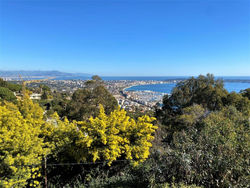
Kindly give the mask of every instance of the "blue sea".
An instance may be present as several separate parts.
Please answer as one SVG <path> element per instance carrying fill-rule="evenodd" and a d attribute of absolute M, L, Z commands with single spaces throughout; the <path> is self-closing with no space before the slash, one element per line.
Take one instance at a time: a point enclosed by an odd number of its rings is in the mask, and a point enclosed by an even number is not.
<path fill-rule="evenodd" d="M 102 79 L 107 81 L 114 80 L 127 80 L 136 81 L 136 80 L 140 81 L 147 80 L 145 81 L 153 80 L 157 81 L 176 80 L 182 80 L 190 78 L 190 76 L 101 76 Z M 250 76 L 225 76 L 223 77 L 219 76 L 215 76 L 216 79 L 230 80 L 230 81 L 234 80 L 235 81 L 241 81 L 239 80 L 250 82 Z M 75 77 L 58 77 L 53 80 L 88 80 L 92 78 L 90 77 L 86 77 L 79 76 Z"/>
<path fill-rule="evenodd" d="M 172 90 L 176 85 L 175 83 L 168 83 L 164 84 L 157 84 L 141 85 L 133 86 L 129 88 L 125 89 L 128 91 L 152 91 L 157 92 L 166 93 L 170 94 Z M 224 82 L 224 86 L 227 91 L 232 92 L 232 91 L 239 92 L 242 90 L 249 88 L 250 88 L 250 81 L 249 83 L 241 82 Z"/>

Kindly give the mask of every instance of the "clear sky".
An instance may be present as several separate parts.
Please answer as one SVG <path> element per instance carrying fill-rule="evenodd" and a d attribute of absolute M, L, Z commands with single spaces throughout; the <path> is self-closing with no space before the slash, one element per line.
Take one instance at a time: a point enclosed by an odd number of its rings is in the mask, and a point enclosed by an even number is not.
<path fill-rule="evenodd" d="M 81 0 L 0 0 L 0 70 L 56 70 L 68 72 L 78 72 L 112 76 L 161 76 L 194 75 L 212 73 L 218 76 L 250 76 L 250 0 L 150 0 L 98 0 L 91 1 Z"/>

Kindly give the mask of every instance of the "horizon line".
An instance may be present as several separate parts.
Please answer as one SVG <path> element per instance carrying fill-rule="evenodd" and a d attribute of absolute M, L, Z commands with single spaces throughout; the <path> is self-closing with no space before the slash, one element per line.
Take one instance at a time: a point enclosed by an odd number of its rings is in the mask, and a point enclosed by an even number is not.
<path fill-rule="evenodd" d="M 51 72 L 55 71 L 64 73 L 81 74 L 89 74 L 90 76 L 97 75 L 101 77 L 194 77 L 202 75 L 206 76 L 207 74 L 211 74 L 216 77 L 250 77 L 250 75 L 216 75 L 212 73 L 201 74 L 195 75 L 162 75 L 129 75 L 105 75 L 92 73 L 84 72 L 78 72 L 70 71 L 68 72 L 60 70 L 26 70 L 22 69 L 16 70 L 1 70 L 0 68 L 0 71 L 4 71 L 9 72 L 14 71 L 12 72 L 24 71 L 31 72 L 35 71 L 46 72 L 46 71 Z"/>

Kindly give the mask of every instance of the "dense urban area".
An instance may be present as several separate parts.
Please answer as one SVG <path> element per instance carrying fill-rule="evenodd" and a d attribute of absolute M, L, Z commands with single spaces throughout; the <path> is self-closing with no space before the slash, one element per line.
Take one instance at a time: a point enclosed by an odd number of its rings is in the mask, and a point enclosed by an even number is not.
<path fill-rule="evenodd" d="M 129 111 L 133 111 L 137 108 L 143 111 L 153 110 L 156 105 L 161 105 L 163 96 L 170 93 L 155 92 L 151 91 L 130 91 L 125 89 L 138 85 L 155 84 L 173 83 L 177 83 L 181 80 L 172 80 L 160 81 L 150 80 L 146 81 L 130 80 L 110 80 L 108 81 L 104 81 L 104 85 L 108 90 L 116 99 L 121 108 L 125 109 Z M 73 94 L 76 90 L 81 89 L 86 87 L 85 84 L 86 80 L 55 80 L 52 76 L 52 80 L 51 78 L 44 80 L 45 79 L 37 80 L 33 80 L 27 81 L 27 86 L 30 87 L 35 88 L 42 84 L 46 85 L 50 88 L 52 92 L 55 91 L 69 94 L 69 96 Z M 31 96 L 32 99 L 40 99 L 42 94 L 40 93 L 33 93 Z M 5 78 L 3 79 L 18 83 L 14 80 L 21 80 L 15 77 L 13 78 Z"/>

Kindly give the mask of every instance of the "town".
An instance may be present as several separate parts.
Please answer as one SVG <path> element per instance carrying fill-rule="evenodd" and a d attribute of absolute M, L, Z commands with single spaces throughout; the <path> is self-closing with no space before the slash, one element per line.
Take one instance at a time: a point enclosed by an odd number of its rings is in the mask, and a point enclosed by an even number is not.
<path fill-rule="evenodd" d="M 161 106 L 163 96 L 168 94 L 166 93 L 157 92 L 149 91 L 142 91 L 126 90 L 133 86 L 139 85 L 156 84 L 161 84 L 177 82 L 181 80 L 167 80 L 165 81 L 147 80 L 140 81 L 136 80 L 107 80 L 103 82 L 105 86 L 108 90 L 116 99 L 121 108 L 125 109 L 128 111 L 134 111 L 139 108 L 142 111 L 146 111 L 153 110 L 156 105 Z M 40 80 L 27 82 L 27 87 L 38 88 L 42 84 L 46 85 L 50 88 L 52 92 L 55 91 L 69 94 L 69 96 L 73 94 L 77 89 L 85 88 L 85 84 L 87 80 L 58 80 L 49 79 L 45 80 Z M 33 93 L 31 96 L 32 99 L 40 99 L 42 94 L 37 93 Z M 19 81 L 13 81 L 18 83 Z"/>

